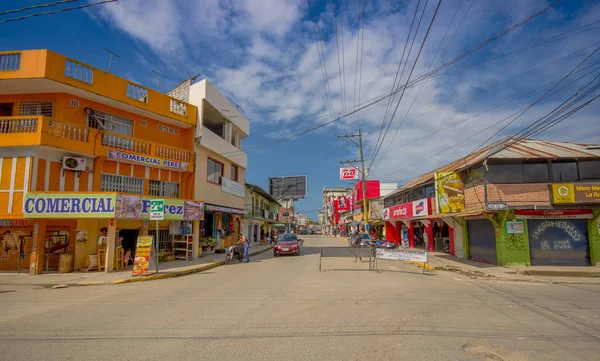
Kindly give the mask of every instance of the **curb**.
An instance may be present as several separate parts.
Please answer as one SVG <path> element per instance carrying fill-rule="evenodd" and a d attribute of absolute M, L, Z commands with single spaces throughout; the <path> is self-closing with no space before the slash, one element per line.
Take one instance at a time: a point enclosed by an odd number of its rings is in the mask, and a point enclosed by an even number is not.
<path fill-rule="evenodd" d="M 70 287 L 75 286 L 83 287 L 84 286 L 94 286 L 113 285 L 137 282 L 143 282 L 156 280 L 176 277 L 188 275 L 201 272 L 224 265 L 226 264 L 224 260 L 201 265 L 193 268 L 180 271 L 165 273 L 154 274 L 149 276 L 133 278 L 133 277 L 110 281 L 90 282 L 68 283 L 62 283 L 59 285 L 65 285 Z M 272 249 L 274 246 L 269 246 L 262 250 L 250 253 L 250 256 L 258 255 L 266 252 Z M 56 285 L 48 284 L 42 284 L 41 286 L 50 288 Z"/>
<path fill-rule="evenodd" d="M 440 268 L 433 266 L 427 263 L 415 261 L 408 261 L 408 263 L 414 264 L 421 268 L 424 268 L 428 270 L 439 270 Z"/>

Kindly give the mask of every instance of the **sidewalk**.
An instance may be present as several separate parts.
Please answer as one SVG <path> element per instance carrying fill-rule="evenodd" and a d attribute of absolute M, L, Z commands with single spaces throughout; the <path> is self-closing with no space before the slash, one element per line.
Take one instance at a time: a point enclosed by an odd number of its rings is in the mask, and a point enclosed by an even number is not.
<path fill-rule="evenodd" d="M 108 273 L 93 271 L 88 273 L 82 272 L 75 272 L 63 274 L 54 273 L 32 276 L 28 274 L 4 273 L 0 273 L 0 285 L 26 285 L 50 287 L 56 285 L 81 286 L 99 285 L 118 284 L 122 283 L 146 281 L 180 276 L 204 271 L 224 264 L 225 254 L 206 254 L 195 260 L 188 261 L 178 260 L 159 263 L 159 274 L 152 273 L 147 276 L 140 276 L 132 277 L 132 266 L 129 266 L 126 270 Z M 266 252 L 274 247 L 271 245 L 262 246 L 255 244 L 250 247 L 250 257 Z"/>
<path fill-rule="evenodd" d="M 445 253 L 433 252 L 428 254 L 428 269 L 442 270 L 461 273 L 470 277 L 479 278 L 515 281 L 550 282 L 564 283 L 581 283 L 600 284 L 600 268 L 596 267 L 564 266 L 535 266 L 527 267 L 501 266 L 470 260 L 457 258 Z"/>

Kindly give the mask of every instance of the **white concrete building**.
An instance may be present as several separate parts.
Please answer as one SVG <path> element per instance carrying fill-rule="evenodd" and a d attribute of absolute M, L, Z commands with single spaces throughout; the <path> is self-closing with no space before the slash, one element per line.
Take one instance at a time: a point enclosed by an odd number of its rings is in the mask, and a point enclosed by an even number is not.
<path fill-rule="evenodd" d="M 169 93 L 172 97 L 182 100 L 198 107 L 198 116 L 195 134 L 195 199 L 205 201 L 205 220 L 202 224 L 200 232 L 203 237 L 214 237 L 220 241 L 223 247 L 238 239 L 244 212 L 245 190 L 245 174 L 247 167 L 247 156 L 242 150 L 242 142 L 250 133 L 248 120 L 238 107 L 231 102 L 222 94 L 206 79 L 196 82 L 193 78 L 183 82 Z"/>

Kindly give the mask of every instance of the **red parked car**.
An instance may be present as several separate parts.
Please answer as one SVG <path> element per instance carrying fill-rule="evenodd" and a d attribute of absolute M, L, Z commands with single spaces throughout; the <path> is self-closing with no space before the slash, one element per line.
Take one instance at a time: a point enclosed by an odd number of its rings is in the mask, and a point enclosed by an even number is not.
<path fill-rule="evenodd" d="M 273 250 L 275 257 L 283 254 L 287 254 L 300 255 L 300 247 L 299 240 L 296 234 L 290 233 L 283 233 L 278 236 L 275 246 Z"/>

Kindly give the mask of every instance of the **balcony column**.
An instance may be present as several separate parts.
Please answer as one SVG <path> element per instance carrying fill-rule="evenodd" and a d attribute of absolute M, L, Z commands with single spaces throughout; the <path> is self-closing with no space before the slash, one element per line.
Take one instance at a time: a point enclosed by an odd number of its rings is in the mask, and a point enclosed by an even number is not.
<path fill-rule="evenodd" d="M 225 122 L 224 125 L 224 139 L 229 143 L 231 143 L 232 135 L 232 123 L 230 122 Z"/>

